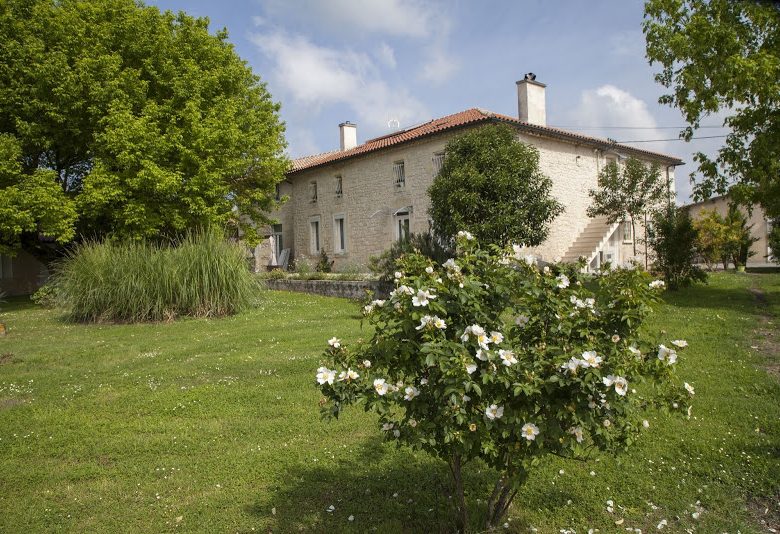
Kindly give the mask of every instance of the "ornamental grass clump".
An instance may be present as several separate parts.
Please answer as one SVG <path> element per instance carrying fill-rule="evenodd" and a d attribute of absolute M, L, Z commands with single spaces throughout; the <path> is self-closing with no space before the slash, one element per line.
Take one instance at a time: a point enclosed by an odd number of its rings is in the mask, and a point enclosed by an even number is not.
<path fill-rule="evenodd" d="M 191 234 L 172 244 L 166 245 L 144 242 L 88 242 L 78 247 L 64 260 L 53 279 L 53 292 L 57 306 L 64 308 L 71 320 L 82 322 L 133 322 L 171 320 L 179 316 L 210 317 L 223 316 L 236 313 L 248 307 L 256 294 L 257 282 L 249 271 L 243 249 L 237 244 L 226 241 L 221 233 L 210 230 Z"/>
<path fill-rule="evenodd" d="M 457 235 L 457 255 L 440 265 L 421 255 L 410 254 L 401 258 L 394 289 L 388 299 L 369 302 L 362 311 L 375 330 L 372 339 L 349 346 L 332 337 L 315 379 L 325 398 L 324 415 L 336 418 L 345 406 L 360 402 L 377 413 L 385 438 L 420 449 L 446 461 L 451 473 L 457 510 L 456 528 L 463 533 L 469 526 L 462 472 L 464 463 L 478 458 L 497 471 L 495 486 L 487 501 L 485 528 L 500 525 L 521 485 L 545 454 L 584 460 L 593 450 L 620 451 L 635 442 L 643 429 L 643 413 L 654 406 L 689 414 L 694 388 L 676 377 L 675 362 L 686 341 L 650 340 L 642 333 L 642 323 L 651 312 L 664 285 L 639 269 L 618 269 L 600 275 L 590 290 L 584 286 L 572 266 L 554 265 L 539 270 L 534 257 L 521 255 L 520 249 L 481 248 L 470 234 L 462 232 Z"/>

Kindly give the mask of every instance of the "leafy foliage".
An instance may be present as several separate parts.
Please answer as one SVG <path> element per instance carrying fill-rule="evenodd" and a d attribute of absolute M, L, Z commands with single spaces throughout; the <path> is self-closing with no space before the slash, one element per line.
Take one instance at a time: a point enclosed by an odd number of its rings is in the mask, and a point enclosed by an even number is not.
<path fill-rule="evenodd" d="M 23 173 L 21 166 L 21 150 L 18 142 L 12 135 L 0 134 L 0 254 L 12 254 L 20 248 L 25 234 L 31 234 L 37 239 L 39 235 L 52 238 L 61 243 L 69 241 L 74 235 L 73 225 L 76 218 L 76 211 L 73 204 L 54 181 L 52 171 L 37 169 L 31 173 Z"/>
<path fill-rule="evenodd" d="M 402 257 L 403 272 L 388 300 L 376 300 L 363 309 L 375 331 L 371 340 L 346 347 L 333 337 L 316 378 L 325 397 L 324 415 L 337 417 L 346 406 L 362 401 L 367 409 L 377 412 L 387 438 L 426 451 L 450 464 L 460 513 L 458 527 L 461 532 L 468 522 L 460 472 L 464 462 L 479 458 L 501 475 L 488 502 L 487 527 L 496 526 L 505 514 L 517 490 L 544 456 L 551 454 L 572 458 L 586 458 L 592 449 L 619 451 L 635 442 L 642 427 L 641 413 L 651 405 L 683 410 L 688 408 L 693 388 L 686 393 L 675 374 L 676 351 L 652 343 L 641 334 L 641 326 L 652 309 L 661 281 L 651 282 L 648 274 L 638 269 L 615 269 L 599 278 L 594 291 L 586 288 L 576 274 L 567 277 L 556 265 L 539 271 L 533 258 L 504 253 L 500 248 L 480 249 L 472 235 L 462 232 L 458 238 L 458 255 L 441 265 L 415 253 Z"/>
<path fill-rule="evenodd" d="M 636 236 L 636 223 L 661 205 L 670 203 L 671 197 L 671 187 L 661 176 L 659 167 L 655 164 L 649 167 L 635 157 L 629 157 L 620 169 L 615 162 L 608 163 L 598 175 L 598 189 L 591 189 L 589 192 L 592 202 L 587 211 L 588 217 L 605 216 L 610 224 L 620 221 L 628 214 L 632 227 L 632 235 Z M 637 238 L 633 239 L 634 255 L 636 255 Z M 645 242 L 645 256 L 647 251 Z"/>
<path fill-rule="evenodd" d="M 726 245 L 728 237 L 728 230 L 724 217 L 714 209 L 710 210 L 702 210 L 697 219 L 693 222 L 697 235 L 695 245 L 699 256 L 707 266 L 711 271 L 718 262 L 722 262 L 725 270 L 729 260 L 726 250 Z"/>
<path fill-rule="evenodd" d="M 780 215 L 780 10 L 775 2 L 748 0 L 648 0 L 645 6 L 644 32 L 647 40 L 647 56 L 651 64 L 658 63 L 662 69 L 654 78 L 672 92 L 661 97 L 660 102 L 678 107 L 690 126 L 680 133 L 687 140 L 693 137 L 703 118 L 719 112 L 729 114 L 723 123 L 731 130 L 714 161 L 701 152 L 695 156 L 704 179 L 696 187 L 697 198 L 705 198 L 716 192 L 725 194 L 731 180 L 738 183 L 731 193 L 741 204 L 760 203 L 771 218 Z"/>
<path fill-rule="evenodd" d="M 658 212 L 653 216 L 653 226 L 648 239 L 655 254 L 655 261 L 653 267 L 662 274 L 670 289 L 676 290 L 682 287 L 689 287 L 693 282 L 705 282 L 707 277 L 705 272 L 694 264 L 698 253 L 696 247 L 697 233 L 692 220 L 687 210 L 670 206 L 666 210 Z"/>
<path fill-rule="evenodd" d="M 399 270 L 398 262 L 406 253 L 416 253 L 431 259 L 436 263 L 441 263 L 451 256 L 451 252 L 434 236 L 429 232 L 419 234 L 411 234 L 408 239 L 403 239 L 393 242 L 389 248 L 379 256 L 370 258 L 369 265 L 370 271 L 382 281 L 391 283 L 395 278 L 394 273 Z"/>
<path fill-rule="evenodd" d="M 212 317 L 233 314 L 247 308 L 251 302 L 257 288 L 256 280 L 247 268 L 244 247 L 229 242 L 216 230 L 190 234 L 169 246 L 146 242 L 87 242 L 75 248 L 63 262 L 53 278 L 50 292 L 58 307 L 65 309 L 71 320 L 85 322 L 133 322 L 171 320 L 180 316 Z"/>
<path fill-rule="evenodd" d="M 316 272 L 325 273 L 331 273 L 334 262 L 333 260 L 330 260 L 327 254 L 323 248 L 320 253 L 320 257 L 315 267 Z"/>
<path fill-rule="evenodd" d="M 772 251 L 771 259 L 777 263 L 780 263 L 780 218 L 776 218 L 772 220 L 772 228 L 768 235 L 768 242 L 769 246 Z"/>
<path fill-rule="evenodd" d="M 725 246 L 725 254 L 729 257 L 736 267 L 744 267 L 749 257 L 756 254 L 750 250 L 753 243 L 757 242 L 758 238 L 752 236 L 751 231 L 753 225 L 748 225 L 748 218 L 739 208 L 736 204 L 731 204 L 725 220 L 727 235 Z"/>
<path fill-rule="evenodd" d="M 481 242 L 502 245 L 515 243 L 531 246 L 540 244 L 547 237 L 551 221 L 564 210 L 563 206 L 550 195 L 552 181 L 539 171 L 539 154 L 535 148 L 518 141 L 515 129 L 505 125 L 489 125 L 460 135 L 447 143 L 443 165 L 428 191 L 431 201 L 430 214 L 433 220 L 434 234 L 450 241 L 462 229 L 472 232 Z"/>
<path fill-rule="evenodd" d="M 207 20 L 165 11 L 130 0 L 71 1 L 35 0 L 9 0 L 0 6 L 0 54 L 4 62 L 0 74 L 0 132 L 14 136 L 21 147 L 23 183 L 32 183 L 49 194 L 40 196 L 39 204 L 58 218 L 60 227 L 52 234 L 66 241 L 73 235 L 73 217 L 54 210 L 71 204 L 62 200 L 62 193 L 74 201 L 79 215 L 77 232 L 97 239 L 109 234 L 136 239 L 181 235 L 191 228 L 208 225 L 241 227 L 248 241 L 256 240 L 256 230 L 247 217 L 261 223 L 274 204 L 274 184 L 281 179 L 288 163 L 283 156 L 283 124 L 264 84 L 236 54 L 224 30 L 210 35 Z"/>

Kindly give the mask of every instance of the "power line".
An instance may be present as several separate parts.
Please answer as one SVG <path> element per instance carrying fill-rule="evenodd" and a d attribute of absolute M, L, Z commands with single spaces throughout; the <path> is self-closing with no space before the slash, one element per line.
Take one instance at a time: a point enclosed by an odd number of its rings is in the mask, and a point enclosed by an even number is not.
<path fill-rule="evenodd" d="M 662 139 L 640 140 L 614 141 L 617 143 L 625 144 L 630 143 L 644 143 L 655 142 L 678 141 L 688 141 L 680 138 L 671 138 L 669 139 Z M 691 140 L 703 139 L 707 139 L 722 138 L 729 137 L 726 135 L 715 135 L 713 136 L 708 136 L 692 137 Z"/>
<path fill-rule="evenodd" d="M 557 128 L 577 130 L 604 130 L 608 129 L 631 130 L 656 130 L 671 129 L 678 130 L 687 128 L 689 126 L 658 126 L 654 127 L 650 126 L 577 126 L 553 126 Z M 704 125 L 695 129 L 724 129 L 729 128 L 726 126 Z"/>

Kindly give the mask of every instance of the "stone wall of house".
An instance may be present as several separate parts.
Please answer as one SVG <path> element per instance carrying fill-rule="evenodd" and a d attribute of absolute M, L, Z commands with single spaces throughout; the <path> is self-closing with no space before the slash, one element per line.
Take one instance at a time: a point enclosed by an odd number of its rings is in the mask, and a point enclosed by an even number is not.
<path fill-rule="evenodd" d="M 414 234 L 429 230 L 427 190 L 434 177 L 434 155 L 443 152 L 448 140 L 463 130 L 444 133 L 288 176 L 291 184 L 284 184 L 290 199 L 275 216 L 283 222 L 285 243 L 292 243 L 295 260 L 316 263 L 319 256 L 312 248 L 311 221 L 319 221 L 321 247 L 335 263 L 335 270 L 366 266 L 370 257 L 386 250 L 397 236 L 397 218 L 393 214 L 410 206 L 410 229 Z M 590 202 L 588 191 L 596 186 L 598 173 L 605 164 L 605 155 L 586 145 L 578 145 L 550 138 L 519 132 L 519 139 L 536 147 L 540 153 L 540 165 L 542 172 L 553 180 L 552 194 L 564 204 L 566 210 L 551 224 L 549 236 L 545 243 L 532 250 L 543 259 L 551 262 L 564 254 L 587 224 L 586 209 Z M 346 251 L 336 252 L 335 216 L 345 216 L 346 236 Z M 393 164 L 399 161 L 404 161 L 406 184 L 402 189 L 394 184 Z M 342 197 L 336 197 L 336 182 L 339 175 L 342 180 Z M 317 201 L 311 199 L 311 184 L 317 181 Z M 669 169 L 671 180 L 673 184 L 673 169 Z"/>
<path fill-rule="evenodd" d="M 28 253 L 24 251 L 19 251 L 15 257 L 0 255 L 0 293 L 4 293 L 9 296 L 33 294 L 48 278 L 49 272 L 45 265 Z"/>

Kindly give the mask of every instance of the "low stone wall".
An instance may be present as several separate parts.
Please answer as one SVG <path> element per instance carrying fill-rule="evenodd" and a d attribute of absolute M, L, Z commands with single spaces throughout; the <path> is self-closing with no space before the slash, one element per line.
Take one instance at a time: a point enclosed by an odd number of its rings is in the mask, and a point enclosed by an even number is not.
<path fill-rule="evenodd" d="M 390 284 L 377 281 L 353 281 L 331 280 L 308 280 L 286 279 L 268 279 L 264 281 L 267 288 L 272 290 L 293 291 L 336 297 L 355 299 L 362 299 L 366 297 L 366 291 L 373 291 L 375 296 L 379 298 L 386 297 L 392 288 Z"/>

